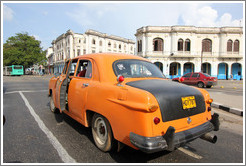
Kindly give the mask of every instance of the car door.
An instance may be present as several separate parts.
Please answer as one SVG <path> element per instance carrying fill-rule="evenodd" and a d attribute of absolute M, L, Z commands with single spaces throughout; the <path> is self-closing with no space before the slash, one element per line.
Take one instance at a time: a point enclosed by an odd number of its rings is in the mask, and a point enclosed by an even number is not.
<path fill-rule="evenodd" d="M 188 73 L 184 75 L 183 78 L 183 82 L 182 83 L 189 85 L 190 83 L 190 79 L 191 73 Z"/>
<path fill-rule="evenodd" d="M 65 110 L 66 108 L 66 100 L 68 80 L 69 75 L 70 63 L 71 60 L 67 60 L 65 63 L 65 65 L 62 73 L 59 77 L 57 81 L 56 90 L 56 106 L 60 111 L 61 112 Z"/>
<path fill-rule="evenodd" d="M 88 59 L 80 59 L 78 63 L 78 66 L 75 74 L 71 82 L 70 83 L 68 93 L 68 111 L 75 116 L 81 120 L 84 121 L 84 112 L 86 107 L 88 91 L 91 87 L 91 84 L 93 76 L 92 65 L 92 61 Z"/>
<path fill-rule="evenodd" d="M 190 84 L 192 85 L 196 85 L 200 78 L 200 77 L 199 73 L 193 73 L 191 77 L 190 78 Z"/>

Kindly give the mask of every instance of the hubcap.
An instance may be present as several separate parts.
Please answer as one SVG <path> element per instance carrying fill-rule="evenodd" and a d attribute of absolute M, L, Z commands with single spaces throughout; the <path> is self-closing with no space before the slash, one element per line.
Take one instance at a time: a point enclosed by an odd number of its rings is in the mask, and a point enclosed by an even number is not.
<path fill-rule="evenodd" d="M 96 119 L 95 124 L 95 132 L 97 136 L 96 139 L 98 143 L 102 145 L 105 144 L 105 143 L 107 139 L 107 130 L 105 122 L 101 117 L 100 117 Z"/>

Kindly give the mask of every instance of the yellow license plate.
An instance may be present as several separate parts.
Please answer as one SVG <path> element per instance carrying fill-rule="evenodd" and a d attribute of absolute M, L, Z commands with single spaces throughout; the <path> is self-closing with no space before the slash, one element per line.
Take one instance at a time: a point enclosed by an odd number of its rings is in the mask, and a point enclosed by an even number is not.
<path fill-rule="evenodd" d="M 183 109 L 195 108 L 196 106 L 195 96 L 190 96 L 186 97 L 183 97 L 181 98 L 182 100 Z"/>

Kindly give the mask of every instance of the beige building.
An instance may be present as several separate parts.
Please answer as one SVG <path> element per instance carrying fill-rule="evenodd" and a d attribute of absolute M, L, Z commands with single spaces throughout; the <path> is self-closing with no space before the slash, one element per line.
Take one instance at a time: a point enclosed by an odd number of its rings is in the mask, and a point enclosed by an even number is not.
<path fill-rule="evenodd" d="M 88 30 L 84 33 L 86 34 L 75 33 L 71 30 L 68 30 L 67 32 L 61 35 L 55 40 L 52 42 L 53 54 L 54 73 L 58 72 L 61 73 L 64 65 L 64 60 L 69 58 L 73 58 L 80 55 L 94 53 L 110 52 L 119 53 L 134 54 L 135 50 L 135 42 L 131 40 L 116 36 L 105 34 L 107 33 L 102 33 L 92 30 Z"/>
<path fill-rule="evenodd" d="M 136 55 L 147 58 L 158 66 L 168 78 L 178 77 L 189 72 L 196 72 L 201 71 L 217 77 L 220 79 L 226 79 L 230 78 L 237 79 L 242 79 L 242 70 L 244 54 L 243 50 L 244 42 L 243 31 L 242 27 L 223 27 L 219 28 L 215 27 L 206 27 L 184 26 L 148 26 L 137 29 L 136 35 Z"/>

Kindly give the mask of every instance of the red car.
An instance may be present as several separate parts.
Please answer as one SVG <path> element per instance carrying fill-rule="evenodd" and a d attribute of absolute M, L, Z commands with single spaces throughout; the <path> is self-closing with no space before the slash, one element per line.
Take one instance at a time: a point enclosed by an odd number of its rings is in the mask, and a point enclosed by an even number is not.
<path fill-rule="evenodd" d="M 197 72 L 193 73 L 188 73 L 182 76 L 183 77 L 173 78 L 172 81 L 182 82 L 181 83 L 189 85 L 196 85 L 200 88 L 206 87 L 208 88 L 212 88 L 210 87 L 217 84 L 217 79 L 216 77 L 212 77 L 209 75 L 205 73 Z"/>

